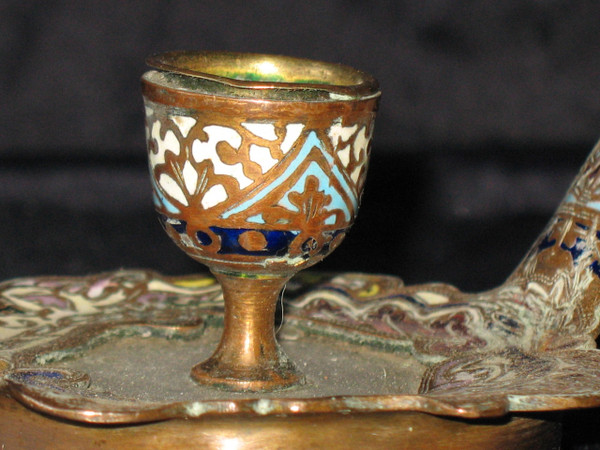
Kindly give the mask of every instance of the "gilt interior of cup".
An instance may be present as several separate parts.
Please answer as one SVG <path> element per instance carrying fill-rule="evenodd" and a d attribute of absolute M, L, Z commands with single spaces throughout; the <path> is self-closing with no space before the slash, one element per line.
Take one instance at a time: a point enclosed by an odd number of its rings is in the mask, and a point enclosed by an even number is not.
<path fill-rule="evenodd" d="M 175 51 L 150 56 L 146 59 L 147 64 L 161 72 L 150 71 L 143 77 L 148 81 L 160 84 L 176 85 L 179 89 L 200 92 L 204 91 L 236 97 L 258 97 L 277 100 L 304 101 L 336 101 L 364 99 L 379 96 L 378 83 L 373 77 L 363 72 L 344 65 L 286 56 L 245 53 Z"/>

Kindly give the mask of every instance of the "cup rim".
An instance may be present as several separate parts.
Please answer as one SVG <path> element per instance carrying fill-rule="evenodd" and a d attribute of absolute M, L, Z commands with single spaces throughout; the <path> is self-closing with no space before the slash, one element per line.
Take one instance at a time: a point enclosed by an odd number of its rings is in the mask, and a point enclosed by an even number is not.
<path fill-rule="evenodd" d="M 345 65 L 303 58 L 271 54 L 216 51 L 194 51 L 181 50 L 154 54 L 146 58 L 147 65 L 158 70 L 207 80 L 223 84 L 235 89 L 250 90 L 327 91 L 331 100 L 356 100 L 380 96 L 379 85 L 376 79 L 369 74 Z"/>

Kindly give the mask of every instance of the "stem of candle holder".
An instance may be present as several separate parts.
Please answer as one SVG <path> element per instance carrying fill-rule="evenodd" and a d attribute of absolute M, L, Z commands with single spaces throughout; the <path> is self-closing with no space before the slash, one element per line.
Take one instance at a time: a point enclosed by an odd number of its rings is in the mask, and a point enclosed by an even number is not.
<path fill-rule="evenodd" d="M 280 293 L 290 276 L 278 277 L 247 277 L 222 273 L 213 271 L 223 290 L 225 309 L 223 334 L 216 350 L 210 358 L 192 368 L 191 375 L 194 380 L 202 384 L 207 384 L 235 391 L 249 391 L 260 392 L 277 390 L 304 382 L 304 377 L 287 357 L 276 341 L 274 327 L 276 306 Z"/>

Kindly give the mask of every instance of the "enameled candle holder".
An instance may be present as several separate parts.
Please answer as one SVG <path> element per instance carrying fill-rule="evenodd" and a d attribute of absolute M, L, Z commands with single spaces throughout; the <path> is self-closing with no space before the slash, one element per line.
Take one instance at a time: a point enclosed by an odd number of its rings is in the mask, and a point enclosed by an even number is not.
<path fill-rule="evenodd" d="M 560 446 L 560 425 L 551 411 L 600 407 L 600 353 L 596 345 L 600 329 L 600 143 L 595 147 L 545 229 L 506 282 L 492 290 L 470 294 L 440 282 L 406 286 L 397 276 L 353 273 L 301 275 L 288 282 L 284 302 L 287 314 L 278 336 L 287 352 L 302 365 L 307 382 L 277 346 L 273 331 L 273 309 L 280 287 L 293 273 L 320 260 L 340 242 L 356 214 L 367 165 L 373 116 L 379 94 L 374 80 L 363 73 L 337 65 L 266 55 L 174 52 L 149 59 L 157 70 L 144 75 L 149 155 L 157 209 L 168 234 L 191 256 L 208 265 L 222 283 L 222 290 L 209 274 L 167 277 L 151 271 L 122 270 L 79 277 L 52 276 L 23 278 L 0 283 L 0 435 L 3 446 L 39 448 L 50 442 L 71 448 L 89 447 L 91 442 L 113 448 L 147 447 L 188 448 L 191 442 L 204 448 L 279 447 L 283 441 L 288 448 L 397 447 L 492 448 L 554 448 Z M 193 368 L 193 383 L 188 370 L 217 344 L 222 331 L 224 335 L 213 357 Z"/>
<path fill-rule="evenodd" d="M 197 381 L 237 390 L 263 391 L 276 389 L 303 382 L 303 377 L 277 344 L 274 331 L 274 315 L 280 292 L 292 275 L 320 261 L 339 245 L 356 217 L 367 170 L 375 112 L 380 94 L 376 80 L 364 73 L 345 66 L 295 58 L 255 54 L 200 52 L 172 52 L 148 58 L 148 64 L 157 69 L 145 73 L 142 80 L 145 105 L 148 152 L 155 205 L 167 233 L 185 253 L 209 267 L 222 286 L 225 302 L 224 330 L 220 344 L 212 356 L 192 369 L 192 377 Z"/>

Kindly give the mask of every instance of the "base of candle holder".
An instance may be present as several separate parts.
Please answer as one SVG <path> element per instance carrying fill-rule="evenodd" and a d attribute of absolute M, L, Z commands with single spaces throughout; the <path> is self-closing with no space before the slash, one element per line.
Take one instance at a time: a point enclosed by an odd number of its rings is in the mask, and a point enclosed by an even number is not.
<path fill-rule="evenodd" d="M 294 386 L 305 384 L 305 377 L 300 373 L 292 362 L 288 360 L 286 355 L 278 346 L 276 364 L 266 367 L 262 367 L 258 370 L 254 368 L 249 369 L 234 367 L 224 367 L 221 361 L 217 359 L 218 353 L 207 360 L 194 366 L 191 372 L 192 379 L 201 384 L 213 386 L 217 388 L 238 392 L 270 392 Z"/>
<path fill-rule="evenodd" d="M 288 449 L 325 448 L 367 448 L 376 450 L 394 448 L 425 448 L 464 449 L 466 443 L 472 449 L 509 448 L 514 449 L 561 448 L 561 423 L 546 417 L 511 417 L 497 420 L 479 421 L 451 419 L 416 412 L 353 414 L 326 413 L 306 415 L 270 416 L 255 417 L 251 415 L 227 416 L 206 416 L 199 420 L 176 419 L 133 426 L 110 427 L 79 424 L 62 420 L 58 421 L 27 408 L 12 399 L 0 395 L 0 419 L 1 441 L 8 448 L 45 448 L 51 441 L 53 448 L 88 448 L 92 446 L 110 449 L 149 448 L 188 449 L 191 443 L 198 448 L 259 448 L 267 450 L 279 449 L 283 446 Z"/>
<path fill-rule="evenodd" d="M 558 335 L 544 341 L 543 348 L 531 349 L 531 333 L 508 338 L 503 330 L 496 331 L 490 323 L 514 327 L 524 315 L 510 316 L 516 305 L 504 289 L 494 291 L 499 301 L 468 300 L 465 293 L 441 284 L 405 286 L 398 277 L 360 274 L 301 274 L 288 282 L 285 295 L 286 318 L 277 336 L 283 349 L 299 366 L 307 382 L 274 392 L 233 392 L 194 382 L 188 372 L 195 363 L 208 358 L 223 334 L 224 306 L 221 288 L 212 276 L 166 277 L 146 271 L 120 271 L 84 277 L 47 277 L 12 280 L 1 284 L 0 371 L 3 392 L 34 410 L 64 419 L 92 424 L 128 424 L 173 419 L 251 416 L 258 418 L 326 414 L 424 413 L 464 419 L 500 420 L 513 412 L 528 413 L 600 406 L 600 351 L 591 348 L 585 334 Z"/>

